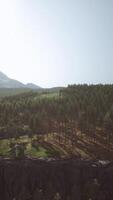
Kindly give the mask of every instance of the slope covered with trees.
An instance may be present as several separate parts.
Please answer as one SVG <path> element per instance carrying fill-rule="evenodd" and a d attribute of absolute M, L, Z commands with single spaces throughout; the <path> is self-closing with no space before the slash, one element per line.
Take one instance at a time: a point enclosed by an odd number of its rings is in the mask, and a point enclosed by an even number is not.
<path fill-rule="evenodd" d="M 81 145 L 79 140 L 84 139 L 81 144 L 86 140 L 90 143 L 92 142 L 96 144 L 98 143 L 104 146 L 112 144 L 113 140 L 113 85 L 69 85 L 67 88 L 63 89 L 58 93 L 44 92 L 40 93 L 34 92 L 30 92 L 10 97 L 4 98 L 0 100 L 0 137 L 2 138 L 17 137 L 21 135 L 40 135 L 47 136 L 51 140 L 57 141 L 60 145 L 61 142 L 64 146 L 67 145 L 72 148 L 77 145 Z"/>

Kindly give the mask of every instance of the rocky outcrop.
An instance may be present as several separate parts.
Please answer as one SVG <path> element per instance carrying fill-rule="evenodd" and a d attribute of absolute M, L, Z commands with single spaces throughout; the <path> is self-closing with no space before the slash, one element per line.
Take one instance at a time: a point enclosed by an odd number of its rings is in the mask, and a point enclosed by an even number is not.
<path fill-rule="evenodd" d="M 0 159 L 0 200 L 113 200 L 113 164 L 112 162 L 108 164 L 96 162 L 79 160 L 80 159 L 56 160 L 38 160 L 28 159 L 18 160 Z"/>

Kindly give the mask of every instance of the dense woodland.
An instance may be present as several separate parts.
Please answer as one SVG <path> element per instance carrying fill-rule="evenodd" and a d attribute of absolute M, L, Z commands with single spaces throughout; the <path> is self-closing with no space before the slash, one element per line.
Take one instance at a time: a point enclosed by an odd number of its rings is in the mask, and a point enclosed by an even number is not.
<path fill-rule="evenodd" d="M 33 91 L 9 97 L 1 98 L 0 103 L 0 137 L 2 138 L 17 137 L 21 135 L 46 134 L 58 133 L 60 135 L 64 135 L 65 139 L 69 137 L 74 144 L 76 141 L 76 135 L 79 130 L 81 135 L 84 134 L 89 135 L 90 139 L 95 140 L 95 134 L 98 130 L 105 134 L 106 142 L 111 142 L 113 137 L 113 85 L 85 85 L 70 85 L 56 93 L 49 92 L 45 92 L 39 93 Z"/>

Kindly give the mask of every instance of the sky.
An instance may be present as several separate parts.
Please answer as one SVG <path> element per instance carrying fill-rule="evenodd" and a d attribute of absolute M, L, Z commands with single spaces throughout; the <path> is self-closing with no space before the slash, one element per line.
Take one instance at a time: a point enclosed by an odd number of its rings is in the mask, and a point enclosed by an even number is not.
<path fill-rule="evenodd" d="M 0 0 L 0 71 L 4 72 L 10 77 L 18 80 L 24 83 L 32 82 L 42 87 L 46 87 L 65 86 L 69 84 L 88 83 L 88 84 L 107 83 L 113 83 L 113 0 Z"/>

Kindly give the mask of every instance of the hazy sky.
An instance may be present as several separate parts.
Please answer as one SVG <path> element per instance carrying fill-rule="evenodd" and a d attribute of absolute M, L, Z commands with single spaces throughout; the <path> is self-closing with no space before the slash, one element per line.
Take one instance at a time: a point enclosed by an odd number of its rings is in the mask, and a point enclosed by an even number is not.
<path fill-rule="evenodd" d="M 0 0 L 0 70 L 7 74 L 9 76 L 25 83 L 28 82 L 33 82 L 43 87 L 51 87 L 59 85 L 65 85 L 73 83 L 113 83 L 113 0 Z"/>

